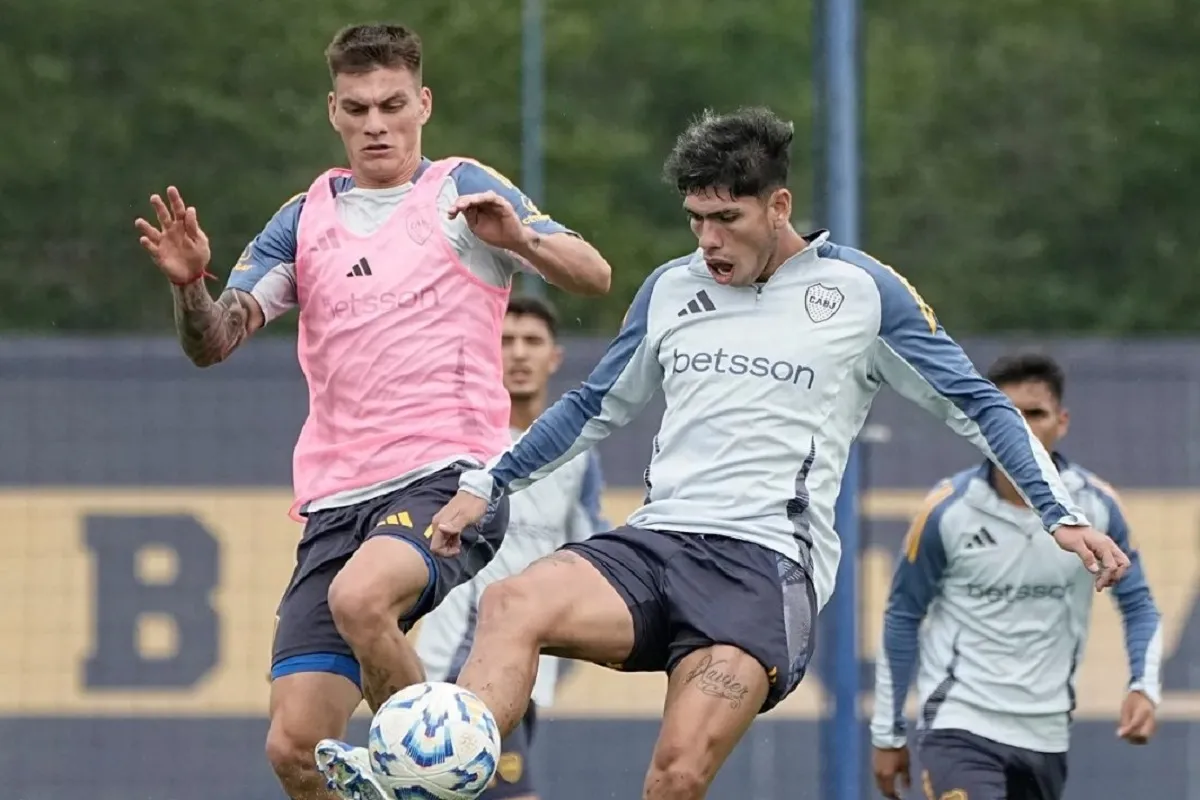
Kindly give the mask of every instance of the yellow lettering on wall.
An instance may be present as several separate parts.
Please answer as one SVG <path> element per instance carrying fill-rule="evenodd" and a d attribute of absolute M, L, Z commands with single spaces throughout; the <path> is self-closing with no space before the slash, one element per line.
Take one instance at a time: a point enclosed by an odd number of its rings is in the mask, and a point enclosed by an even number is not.
<path fill-rule="evenodd" d="M 265 714 L 272 631 L 279 597 L 289 579 L 301 527 L 286 516 L 290 498 L 288 491 L 185 490 L 12 490 L 0 491 L 0 513 L 7 547 L 0 571 L 6 602 L 0 605 L 0 675 L 0 715 L 257 715 Z M 93 688 L 83 667 L 98 649 L 97 637 L 125 635 L 97 625 L 98 565 L 84 538 L 88 517 L 93 516 L 187 518 L 218 543 L 217 585 L 206 599 L 218 621 L 215 664 L 189 685 L 173 688 Z M 1165 652 L 1175 651 L 1200 588 L 1200 559 L 1192 530 L 1200 515 L 1200 492 L 1124 491 L 1122 497 L 1152 587 L 1164 617 Z M 572 667 L 548 716 L 658 717 L 666 683 L 662 675 L 634 675 L 582 664 Z M 1119 708 L 1127 675 L 1120 619 L 1107 595 L 1097 598 L 1089 643 L 1078 677 L 1080 718 L 1112 718 Z M 899 542 L 867 551 L 861 559 L 862 651 L 868 659 L 876 654 L 890 577 Z M 150 611 L 138 616 L 130 645 L 137 657 L 150 660 L 188 657 L 188 632 L 171 615 Z M 157 545 L 139 549 L 129 576 L 148 591 L 166 591 L 189 575 L 188 555 Z M 863 500 L 866 519 L 903 525 L 920 509 L 924 491 L 875 491 Z M 799 690 L 771 713 L 776 717 L 817 718 L 828 700 L 813 668 Z M 618 525 L 641 503 L 641 491 L 612 489 L 604 497 L 604 515 Z M 1161 716 L 1200 719 L 1200 692 L 1167 695 Z"/>

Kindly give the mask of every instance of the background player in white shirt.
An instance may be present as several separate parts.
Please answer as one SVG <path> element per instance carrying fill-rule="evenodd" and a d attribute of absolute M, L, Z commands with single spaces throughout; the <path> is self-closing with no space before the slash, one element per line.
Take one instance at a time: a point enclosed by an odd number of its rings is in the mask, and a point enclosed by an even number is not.
<path fill-rule="evenodd" d="M 882 654 L 876 665 L 875 712 L 871 727 L 876 782 L 884 796 L 897 799 L 910 780 L 904 707 L 910 681 L 916 676 L 920 713 L 919 750 L 926 796 L 997 800 L 1060 800 L 1066 782 L 1069 719 L 1075 702 L 1075 670 L 1084 651 L 1093 596 L 1091 581 L 1078 560 L 1060 551 L 1040 533 L 1042 523 L 1007 479 L 985 463 L 941 482 L 911 525 L 895 574 L 885 618 Z M 1123 620 L 1129 669 L 1129 692 L 1121 710 L 1118 735 L 1135 744 L 1145 744 L 1154 733 L 1162 648 L 1160 617 L 1114 490 L 1100 479 L 1056 453 L 1054 457 L 1065 484 L 1094 525 L 1127 552 L 1132 566 L 1112 590 Z M 1069 415 L 1062 403 L 1064 380 L 1061 368 L 1046 355 L 1026 354 L 999 359 L 987 374 L 1011 400 L 1049 451 L 1067 434 Z"/>
<path fill-rule="evenodd" d="M 499 579 L 519 573 L 525 567 L 569 542 L 584 540 L 601 528 L 600 509 L 602 482 L 598 456 L 590 450 L 572 459 L 546 480 L 512 498 L 505 540 L 491 563 L 472 580 L 452 591 L 439 607 L 425 618 L 418 634 L 417 651 L 425 666 L 429 681 L 455 680 L 473 644 L 479 599 L 485 587 Z M 514 439 L 519 438 L 546 408 L 548 381 L 561 365 L 562 351 L 557 341 L 558 319 L 551 305 L 540 298 L 515 296 L 509 300 L 502 337 L 505 385 L 512 399 L 510 421 Z M 496 775 L 489 790 L 482 796 L 484 800 L 532 800 L 536 795 L 530 760 L 537 710 L 551 705 L 560 666 L 556 657 L 541 656 L 531 704 L 520 726 L 505 738 Z"/>
<path fill-rule="evenodd" d="M 638 291 L 619 334 L 586 382 L 560 399 L 489 470 L 464 473 L 459 494 L 435 518 L 435 549 L 455 553 L 459 531 L 483 517 L 491 499 L 547 477 L 635 415 L 660 388 L 667 403 L 646 476 L 646 500 L 623 527 L 572 545 L 484 591 L 474 648 L 457 682 L 483 699 L 504 734 L 517 728 L 529 701 L 539 650 L 632 671 L 665 671 L 669 677 L 662 725 L 645 784 L 644 800 L 694 800 L 705 796 L 714 776 L 757 714 L 774 706 L 798 686 L 812 656 L 815 614 L 831 593 L 840 550 L 832 515 L 848 452 L 877 391 L 885 382 L 933 413 L 999 463 L 1039 511 L 1060 545 L 1096 566 L 1098 588 L 1118 578 L 1129 562 L 1109 538 L 1092 530 L 1074 504 L 1051 460 L 1006 397 L 976 371 L 913 288 L 893 271 L 863 253 L 831 244 L 825 231 L 802 237 L 791 225 L 792 201 L 787 185 L 793 127 L 765 109 L 748 109 L 725 116 L 706 114 L 679 137 L 665 170 L 680 193 L 700 249 L 655 270 Z"/>

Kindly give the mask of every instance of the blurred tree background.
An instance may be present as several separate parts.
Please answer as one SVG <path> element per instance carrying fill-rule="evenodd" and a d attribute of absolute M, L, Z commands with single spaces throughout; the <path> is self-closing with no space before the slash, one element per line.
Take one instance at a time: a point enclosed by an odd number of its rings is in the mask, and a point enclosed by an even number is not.
<path fill-rule="evenodd" d="M 1191 0 L 994 0 L 988 3 L 865 0 L 865 246 L 912 278 L 954 333 L 1028 329 L 1106 333 L 1197 331 L 1200 282 L 1189 280 L 1200 251 L 1200 227 L 1190 218 L 1200 199 L 1200 5 Z M 197 208 L 214 245 L 214 268 L 220 278 L 278 205 L 343 156 L 323 110 L 328 81 L 321 52 L 334 31 L 347 22 L 396 19 L 417 28 L 426 42 L 426 80 L 435 92 L 435 113 L 425 138 L 428 155 L 468 154 L 520 179 L 520 15 L 517 0 L 393 4 L 369 0 L 340 0 L 304 6 L 224 0 L 153 7 L 131 0 L 18 0 L 6 4 L 0 29 L 0 106 L 7 110 L 0 156 L 0 328 L 30 331 L 167 331 L 171 314 L 164 282 L 137 247 L 131 220 L 148 211 L 146 196 L 174 182 Z M 678 131 L 701 109 L 765 103 L 796 122 L 793 181 L 798 217 L 810 218 L 814 164 L 811 5 L 802 1 L 546 0 L 547 184 L 542 209 L 590 237 L 615 265 L 614 291 L 603 303 L 555 297 L 580 330 L 612 330 L 642 278 L 656 265 L 694 247 L 674 193 L 658 179 L 660 164 Z"/>

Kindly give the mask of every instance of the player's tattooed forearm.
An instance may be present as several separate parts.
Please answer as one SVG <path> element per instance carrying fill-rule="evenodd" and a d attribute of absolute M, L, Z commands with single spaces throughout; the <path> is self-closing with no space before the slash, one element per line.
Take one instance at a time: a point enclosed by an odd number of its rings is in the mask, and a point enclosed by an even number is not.
<path fill-rule="evenodd" d="M 174 288 L 174 313 L 177 332 L 183 351 L 197 366 L 208 366 L 219 362 L 229 355 L 249 334 L 250 304 L 254 301 L 248 295 L 228 289 L 214 302 L 201 280 L 190 284 Z"/>
<path fill-rule="evenodd" d="M 699 691 L 709 696 L 727 700 L 733 709 L 739 709 L 748 694 L 748 686 L 739 680 L 728 661 L 724 660 L 714 660 L 711 655 L 705 654 L 699 663 L 686 674 L 685 683 L 693 686 Z"/>

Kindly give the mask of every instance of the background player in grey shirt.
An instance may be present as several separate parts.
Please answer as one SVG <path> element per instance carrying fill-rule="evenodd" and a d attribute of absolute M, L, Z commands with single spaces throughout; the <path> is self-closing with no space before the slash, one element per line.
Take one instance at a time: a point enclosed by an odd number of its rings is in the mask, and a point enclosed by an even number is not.
<path fill-rule="evenodd" d="M 1093 596 L 1090 578 L 1077 561 L 1040 536 L 1041 523 L 1009 481 L 986 463 L 946 479 L 933 490 L 911 526 L 897 566 L 885 616 L 883 646 L 876 667 L 875 711 L 871 727 L 876 781 L 884 796 L 897 799 L 910 780 L 904 705 L 910 683 L 916 677 L 919 703 L 922 782 L 932 797 L 962 796 L 977 800 L 1059 800 L 1065 786 L 1070 717 L 1075 701 L 1074 677 L 1086 643 Z M 1094 525 L 1127 552 L 1132 566 L 1112 590 L 1124 623 L 1130 690 L 1122 707 L 1118 735 L 1135 744 L 1145 744 L 1155 732 L 1155 709 L 1161 694 L 1162 630 L 1158 612 L 1114 490 L 1099 478 L 1055 452 L 1062 479 Z M 1070 417 L 1063 403 L 1064 378 L 1061 368 L 1046 355 L 1030 354 L 1000 358 L 987 374 L 1023 414 L 1032 430 L 1051 452 L 1067 431 Z"/>
<path fill-rule="evenodd" d="M 679 137 L 666 171 L 679 192 L 700 248 L 655 270 L 638 292 L 618 336 L 584 385 L 562 397 L 490 470 L 464 473 L 459 494 L 435 519 L 435 548 L 454 553 L 457 534 L 483 516 L 491 499 L 544 478 L 633 417 L 662 388 L 667 405 L 646 476 L 646 501 L 625 526 L 574 545 L 487 589 L 481 600 L 476 642 L 458 683 L 483 698 L 505 734 L 518 724 L 528 704 L 538 649 L 631 671 L 666 671 L 669 677 L 662 727 L 643 794 L 649 800 L 702 798 L 720 767 L 757 714 L 774 706 L 797 687 L 812 657 L 814 615 L 831 593 L 840 550 L 832 515 L 847 454 L 877 391 L 885 382 L 937 415 L 999 463 L 1036 507 L 1061 546 L 1105 565 L 1096 585 L 1117 579 L 1129 563 L 1109 538 L 1092 530 L 1073 503 L 1051 460 L 1004 395 L 977 373 L 913 288 L 893 271 L 860 252 L 831 244 L 825 231 L 802 237 L 790 224 L 792 204 L 787 184 L 792 126 L 765 110 L 745 110 L 726 116 L 705 115 Z"/>

